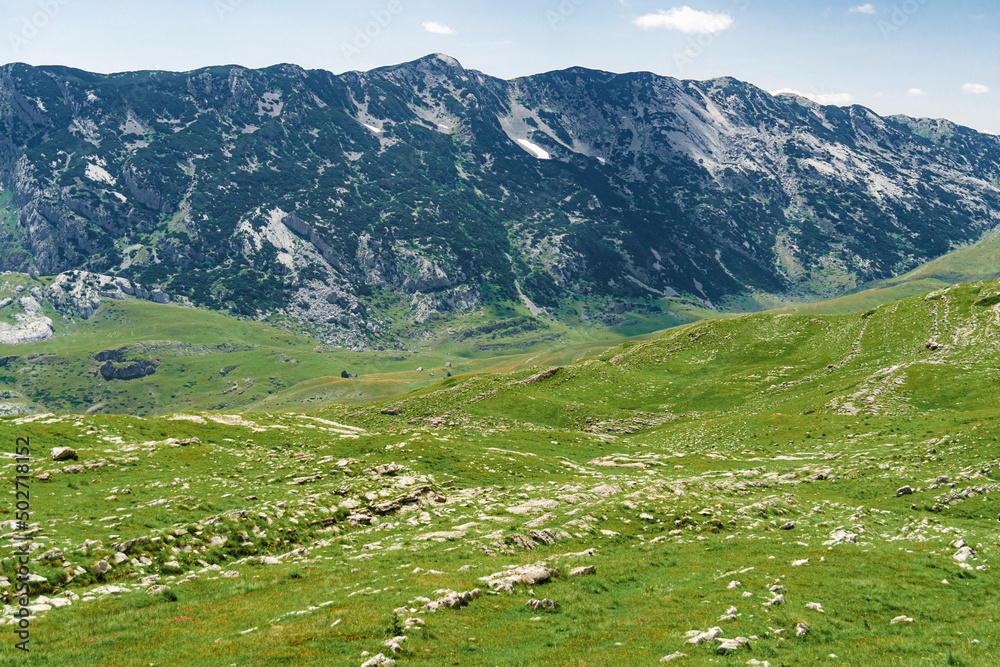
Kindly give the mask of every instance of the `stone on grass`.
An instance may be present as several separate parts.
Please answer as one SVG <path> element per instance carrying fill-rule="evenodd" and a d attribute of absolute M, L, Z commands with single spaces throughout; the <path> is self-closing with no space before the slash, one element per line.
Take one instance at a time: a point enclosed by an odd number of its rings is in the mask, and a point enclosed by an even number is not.
<path fill-rule="evenodd" d="M 558 575 L 558 570 L 549 568 L 538 564 L 522 566 L 514 569 L 495 573 L 480 579 L 496 590 L 511 593 L 516 584 L 529 585 L 547 582 L 553 577 Z"/>
<path fill-rule="evenodd" d="M 690 631 L 686 634 L 690 637 L 687 641 L 688 644 L 694 645 L 698 645 L 704 642 L 714 641 L 724 633 L 720 627 L 716 626 L 704 632 L 698 631 Z"/>
<path fill-rule="evenodd" d="M 459 608 L 467 605 L 470 601 L 479 597 L 482 595 L 482 591 L 477 588 L 471 591 L 461 592 L 447 591 L 443 591 L 443 596 L 437 600 L 427 603 L 423 607 L 433 612 L 445 608 Z"/>
<path fill-rule="evenodd" d="M 895 624 L 903 622 L 906 623 L 913 623 L 914 619 L 910 617 L 904 616 L 906 615 L 902 615 L 894 618 L 890 621 L 890 624 Z"/>
<path fill-rule="evenodd" d="M 386 657 L 380 653 L 361 664 L 361 667 L 395 667 L 396 663 L 393 659 Z"/>
<path fill-rule="evenodd" d="M 407 641 L 407 637 L 402 635 L 388 639 L 383 642 L 383 645 L 391 649 L 395 653 L 399 653 L 402 649 L 401 645 Z"/>
<path fill-rule="evenodd" d="M 596 574 L 596 566 L 591 565 L 574 568 L 569 571 L 569 575 L 572 576 L 587 575 Z"/>
<path fill-rule="evenodd" d="M 897 489 L 896 493 L 896 497 L 900 497 L 904 495 L 909 495 L 914 493 L 913 489 L 908 484 Z"/>
<path fill-rule="evenodd" d="M 540 609 L 553 609 L 556 607 L 556 603 L 552 600 L 548 599 L 539 600 L 535 599 L 530 599 L 525 605 L 537 610 Z"/>
<path fill-rule="evenodd" d="M 51 450 L 51 456 L 54 461 L 74 460 L 78 460 L 78 453 L 73 449 L 69 447 L 56 447 Z"/>
<path fill-rule="evenodd" d="M 719 638 L 716 640 L 719 644 L 716 650 L 720 653 L 726 653 L 732 651 L 736 651 L 744 646 L 749 647 L 749 640 L 745 637 L 737 637 L 733 639 L 729 639 Z"/>
<path fill-rule="evenodd" d="M 969 558 L 974 556 L 974 552 L 972 548 L 963 545 L 953 556 L 954 560 L 965 563 Z"/>
<path fill-rule="evenodd" d="M 665 656 L 660 659 L 660 662 L 668 662 L 682 658 L 687 657 L 687 654 L 682 653 L 678 651 L 672 654 Z"/>

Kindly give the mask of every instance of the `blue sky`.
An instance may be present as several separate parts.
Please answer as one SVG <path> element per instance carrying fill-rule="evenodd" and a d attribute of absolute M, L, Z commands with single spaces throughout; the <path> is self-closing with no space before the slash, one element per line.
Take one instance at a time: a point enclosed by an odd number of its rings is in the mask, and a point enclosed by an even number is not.
<path fill-rule="evenodd" d="M 286 62 L 339 72 L 398 63 L 436 52 L 451 54 L 468 67 L 506 78 L 577 65 L 618 72 L 645 70 L 676 77 L 702 79 L 728 74 L 771 91 L 792 90 L 830 104 L 864 104 L 879 113 L 947 118 L 982 131 L 1000 134 L 1000 4 L 995 0 L 887 0 L 883 1 L 741 0 L 468 0 L 464 2 L 417 0 L 163 0 L 4 0 L 0 12 L 0 61 L 67 65 L 100 72 L 146 69 L 188 70 L 208 65 L 233 63 L 254 67 Z"/>

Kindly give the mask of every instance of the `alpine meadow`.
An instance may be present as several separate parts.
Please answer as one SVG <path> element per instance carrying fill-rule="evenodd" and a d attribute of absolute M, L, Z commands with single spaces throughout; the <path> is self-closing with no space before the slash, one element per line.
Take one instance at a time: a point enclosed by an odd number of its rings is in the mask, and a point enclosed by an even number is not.
<path fill-rule="evenodd" d="M 930 20 L 973 52 L 1000 15 L 980 0 L 827 8 L 810 34 L 818 54 L 866 40 L 895 70 L 814 56 L 806 42 L 753 47 L 782 24 L 774 2 L 704 2 L 666 9 L 645 0 L 460 9 L 457 5 L 314 8 L 316 26 L 264 3 L 225 2 L 198 9 L 99 8 L 18 1 L 36 35 L 11 19 L 11 48 L 28 54 L 0 66 L 0 468 L 9 502 L 0 504 L 0 664 L 16 666 L 608 666 L 646 664 L 873 667 L 1000 664 L 1000 593 L 991 566 L 1000 543 L 1000 136 L 926 113 L 976 113 L 995 96 L 985 71 L 971 64 L 945 95 L 935 83 L 961 69 L 958 50 L 921 69 L 912 65 Z M 294 65 L 100 69 L 142 34 L 150 47 L 127 56 L 139 63 L 300 55 L 305 66 L 323 25 L 338 26 L 324 47 L 379 66 L 339 70 Z M 772 74 L 854 72 L 858 96 L 765 89 L 732 76 L 669 77 L 654 37 L 674 46 L 673 64 L 709 74 L 725 67 L 766 82 Z M 441 52 L 386 66 L 422 45 L 452 45 L 466 63 L 512 63 L 492 76 Z M 510 77 L 532 55 L 550 71 Z M 86 25 L 96 31 L 89 52 L 70 38 Z"/>

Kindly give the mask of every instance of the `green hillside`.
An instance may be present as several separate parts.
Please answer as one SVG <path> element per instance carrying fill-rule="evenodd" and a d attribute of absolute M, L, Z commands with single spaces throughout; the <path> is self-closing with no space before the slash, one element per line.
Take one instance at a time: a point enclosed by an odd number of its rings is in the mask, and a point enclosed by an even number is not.
<path fill-rule="evenodd" d="M 996 407 L 1000 281 L 987 280 L 945 288 L 849 315 L 764 313 L 693 323 L 571 363 L 572 353 L 547 365 L 443 378 L 415 392 L 371 404 L 338 404 L 310 413 L 196 412 L 156 417 L 41 415 L 0 418 L 0 439 L 30 436 L 34 454 L 31 485 L 34 592 L 45 596 L 33 619 L 31 665 L 98 664 L 221 664 L 360 665 L 381 652 L 401 665 L 647 665 L 680 651 L 679 664 L 994 665 L 1000 662 L 999 597 L 991 562 L 1000 546 L 998 486 L 1000 410 Z M 51 447 L 75 447 L 80 460 L 52 462 Z M 4 664 L 30 664 L 7 642 L 0 649 Z M 13 559 L 6 557 L 1 573 L 13 581 Z M 12 489 L 13 460 L 3 470 Z"/>
<path fill-rule="evenodd" d="M 623 317 L 618 326 L 584 325 L 568 327 L 546 316 L 538 318 L 525 311 L 487 309 L 479 314 L 425 322 L 408 348 L 359 351 L 318 344 L 309 331 L 284 317 L 258 322 L 198 308 L 136 300 L 103 298 L 94 314 L 88 320 L 55 311 L 47 301 L 44 310 L 53 322 L 55 336 L 47 341 L 0 346 L 0 391 L 7 411 L 103 412 L 145 415 L 188 410 L 304 409 L 336 400 L 365 401 L 400 395 L 448 376 L 474 372 L 511 370 L 524 365 L 569 362 L 609 347 L 629 336 L 694 320 L 712 312 L 675 298 L 658 318 Z M 116 349 L 126 361 L 151 361 L 157 365 L 153 374 L 131 379 L 103 378 L 96 354 Z M 47 281 L 9 273 L 0 284 L 0 300 L 26 295 Z M 13 323 L 11 306 L 0 309 L 0 321 Z"/>

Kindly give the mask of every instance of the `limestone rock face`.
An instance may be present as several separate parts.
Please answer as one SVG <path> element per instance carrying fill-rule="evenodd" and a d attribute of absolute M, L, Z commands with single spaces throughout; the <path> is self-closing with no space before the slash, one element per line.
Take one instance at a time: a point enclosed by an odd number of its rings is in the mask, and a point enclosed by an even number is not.
<path fill-rule="evenodd" d="M 141 378 L 154 373 L 158 365 L 155 361 L 127 361 L 121 364 L 116 364 L 109 360 L 103 363 L 98 371 L 105 380 L 111 380 L 115 379 L 124 380 L 129 380 Z"/>
<path fill-rule="evenodd" d="M 7 298 L 0 302 L 0 310 L 8 307 L 19 308 L 22 312 L 12 314 L 16 324 L 13 325 L 0 321 L 0 344 L 7 344 L 12 345 L 50 340 L 53 336 L 54 331 L 52 320 L 44 315 L 41 304 L 34 296 L 27 296 L 17 299 Z"/>
<path fill-rule="evenodd" d="M 167 303 L 171 300 L 165 293 L 158 289 L 151 290 L 125 278 L 75 270 L 61 273 L 49 287 L 44 290 L 45 297 L 59 310 L 84 319 L 89 319 L 100 305 L 100 297 L 122 300 L 129 296 L 157 303 Z"/>
<path fill-rule="evenodd" d="M 282 311 L 314 328 L 322 340 L 356 346 L 433 317 L 465 313 L 495 300 L 523 302 L 536 315 L 578 294 L 595 297 L 584 315 L 596 323 L 619 324 L 626 310 L 657 309 L 658 299 L 680 295 L 712 308 L 728 302 L 833 296 L 875 279 L 888 278 L 979 237 L 1000 222 L 1000 139 L 939 120 L 879 116 L 862 107 L 823 106 L 790 94 L 775 95 L 728 77 L 695 82 L 646 73 L 614 74 L 577 67 L 507 81 L 465 68 L 453 58 L 437 54 L 397 66 L 342 74 L 284 66 L 257 70 L 234 66 L 174 73 L 77 76 L 64 69 L 11 64 L 0 79 L 0 180 L 12 193 L 16 223 L 0 228 L 0 269 L 54 275 L 68 270 L 102 277 L 84 287 L 65 280 L 49 296 L 82 318 L 91 317 L 101 298 L 185 299 L 252 318 Z M 153 99 L 167 101 L 176 118 L 219 117 L 219 124 L 163 128 L 162 106 Z M 83 142 L 71 161 L 53 160 L 67 131 Z M 237 149 L 246 134 L 276 131 L 284 138 Z M 260 178 L 265 168 L 281 176 Z"/>

